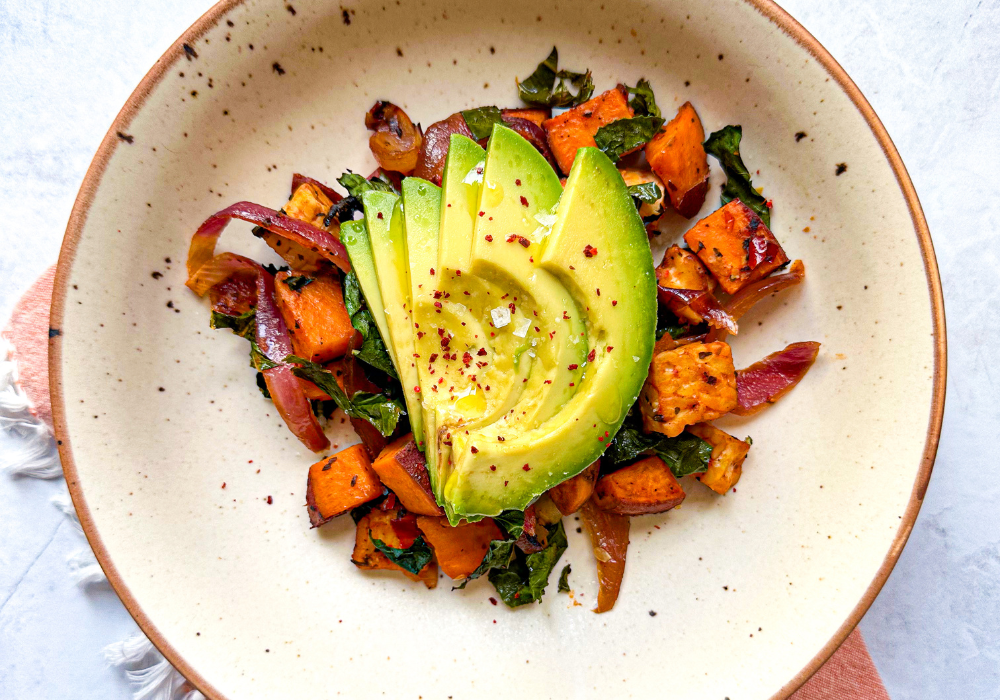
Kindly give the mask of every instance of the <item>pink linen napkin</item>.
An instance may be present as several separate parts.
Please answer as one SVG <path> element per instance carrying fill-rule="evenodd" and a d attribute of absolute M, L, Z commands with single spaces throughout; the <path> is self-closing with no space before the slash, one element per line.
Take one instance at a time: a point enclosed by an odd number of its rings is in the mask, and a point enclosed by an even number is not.
<path fill-rule="evenodd" d="M 13 345 L 13 359 L 17 360 L 19 373 L 18 383 L 32 404 L 34 413 L 51 428 L 52 422 L 48 380 L 48 337 L 59 330 L 49 328 L 49 315 L 55 266 L 46 271 L 25 294 L 15 308 L 3 335 Z M 791 700 L 890 700 L 859 630 L 855 629 L 827 662 L 797 691 L 791 696 Z"/>

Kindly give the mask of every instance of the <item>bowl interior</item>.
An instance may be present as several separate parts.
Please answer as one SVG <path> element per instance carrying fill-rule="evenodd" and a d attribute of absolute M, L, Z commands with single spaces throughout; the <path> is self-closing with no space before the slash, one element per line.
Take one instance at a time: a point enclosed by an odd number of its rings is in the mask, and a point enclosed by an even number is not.
<path fill-rule="evenodd" d="M 539 697 L 651 696 L 668 684 L 677 698 L 769 697 L 791 681 L 838 631 L 865 595 L 902 528 L 934 414 L 935 339 L 928 279 L 913 221 L 895 175 L 867 121 L 821 63 L 748 2 L 528 1 L 464 5 L 435 0 L 354 0 L 348 5 L 249 1 L 218 9 L 166 56 L 111 130 L 122 134 L 102 150 L 85 186 L 64 251 L 54 321 L 62 324 L 53 355 L 60 434 L 75 496 L 96 547 L 130 609 L 187 674 L 216 697 L 459 697 L 528 694 Z M 450 593 L 448 578 L 431 592 L 394 575 L 359 572 L 349 563 L 354 527 L 348 517 L 311 531 L 304 506 L 305 470 L 314 460 L 256 391 L 243 340 L 208 327 L 208 304 L 184 288 L 184 260 L 191 233 L 207 215 L 238 199 L 280 207 L 295 171 L 332 183 L 343 170 L 372 171 L 362 115 L 375 99 L 393 100 L 424 126 L 459 109 L 488 104 L 517 105 L 514 77 L 526 77 L 555 44 L 565 67 L 592 69 L 599 90 L 648 77 L 666 117 L 690 99 L 708 130 L 743 124 L 743 157 L 774 204 L 772 228 L 790 256 L 806 262 L 807 282 L 755 308 L 732 343 L 738 367 L 798 340 L 821 340 L 822 354 L 807 378 L 782 402 L 751 420 L 725 418 L 719 427 L 755 442 L 736 492 L 720 498 L 688 478 L 683 508 L 633 520 L 626 579 L 615 611 L 595 616 L 596 576 L 587 537 L 569 517 L 572 597 L 550 590 L 542 605 L 512 612 L 492 605 L 486 581 Z M 242 223 L 233 223 L 218 247 L 277 262 Z M 713 160 L 713 183 L 702 216 L 718 206 L 721 175 Z M 672 242 L 692 223 L 676 217 L 656 245 Z M 347 425 L 331 434 L 340 448 L 356 440 Z"/>

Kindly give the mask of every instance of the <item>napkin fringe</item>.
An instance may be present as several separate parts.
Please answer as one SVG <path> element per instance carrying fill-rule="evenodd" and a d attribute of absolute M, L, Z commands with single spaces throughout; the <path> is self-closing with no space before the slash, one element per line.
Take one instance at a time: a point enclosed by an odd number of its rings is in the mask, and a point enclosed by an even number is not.
<path fill-rule="evenodd" d="M 126 675 L 133 687 L 133 699 L 138 700 L 206 700 L 199 691 L 193 689 L 179 672 L 177 672 L 144 635 L 139 634 L 122 641 L 104 647 L 103 654 L 109 665 L 124 669 Z"/>
<path fill-rule="evenodd" d="M 19 447 L 0 457 L 0 470 L 6 471 L 13 476 L 46 479 L 53 479 L 63 475 L 52 434 L 47 425 L 33 413 L 31 402 L 17 384 L 17 365 L 13 358 L 11 345 L 5 340 L 0 339 L 0 391 L 0 428 L 21 438 Z"/>

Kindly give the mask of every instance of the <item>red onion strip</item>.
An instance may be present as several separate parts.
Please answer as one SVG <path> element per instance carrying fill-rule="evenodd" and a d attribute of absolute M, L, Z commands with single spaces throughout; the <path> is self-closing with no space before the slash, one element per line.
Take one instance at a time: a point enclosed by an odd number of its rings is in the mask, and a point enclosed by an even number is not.
<path fill-rule="evenodd" d="M 230 220 L 236 218 L 259 225 L 278 236 L 320 253 L 324 257 L 346 273 L 351 269 L 348 253 L 342 243 L 329 232 L 285 215 L 280 212 L 249 202 L 237 202 L 211 216 L 201 225 L 192 238 L 188 255 L 187 266 L 189 277 L 188 286 L 195 290 L 194 281 L 200 268 L 213 259 L 216 242 Z"/>
<path fill-rule="evenodd" d="M 811 341 L 794 343 L 788 346 L 784 350 L 771 354 L 747 368 L 737 371 L 738 407 L 731 412 L 736 415 L 747 416 L 752 415 L 774 403 L 796 386 L 812 366 L 818 354 L 820 343 Z"/>

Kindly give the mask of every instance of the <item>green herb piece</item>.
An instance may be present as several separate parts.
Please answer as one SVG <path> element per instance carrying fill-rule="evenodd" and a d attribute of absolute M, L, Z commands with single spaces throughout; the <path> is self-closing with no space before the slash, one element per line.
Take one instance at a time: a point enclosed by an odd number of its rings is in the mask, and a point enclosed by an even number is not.
<path fill-rule="evenodd" d="M 360 175 L 348 171 L 336 180 L 347 189 L 351 197 L 359 199 L 362 193 L 370 190 L 390 192 L 395 192 L 392 184 L 380 178 L 367 179 Z"/>
<path fill-rule="evenodd" d="M 682 324 L 674 313 L 664 304 L 658 304 L 657 316 L 656 339 L 658 340 L 668 333 L 672 338 L 677 339 L 686 332 L 689 327 Z"/>
<path fill-rule="evenodd" d="M 492 132 L 494 124 L 503 123 L 500 109 L 495 106 L 487 106 L 475 109 L 462 111 L 461 113 L 466 123 L 473 135 L 473 139 L 478 141 L 490 136 Z"/>
<path fill-rule="evenodd" d="M 381 393 L 375 394 L 364 392 L 356 392 L 352 398 L 352 404 L 353 410 L 349 415 L 356 418 L 363 418 L 376 427 L 385 438 L 391 436 L 400 420 L 405 413 L 403 406 L 399 400 L 390 399 Z"/>
<path fill-rule="evenodd" d="M 298 293 L 305 286 L 315 281 L 315 279 L 307 276 L 298 275 L 296 276 L 290 276 L 284 279 L 283 281 L 289 288 Z"/>
<path fill-rule="evenodd" d="M 656 103 L 654 94 L 648 81 L 642 78 L 635 87 L 625 86 L 631 96 L 629 103 L 635 114 L 639 116 L 645 116 L 662 117 L 661 112 Z"/>
<path fill-rule="evenodd" d="M 411 547 L 404 549 L 390 547 L 381 540 L 372 537 L 369 530 L 369 536 L 376 549 L 383 553 L 391 562 L 411 573 L 416 575 L 428 564 L 432 557 L 432 552 L 421 535 L 417 537 Z"/>
<path fill-rule="evenodd" d="M 255 340 L 250 340 L 250 365 L 260 372 L 277 367 L 281 364 L 274 361 L 267 357 L 260 349 Z"/>
<path fill-rule="evenodd" d="M 666 463 L 677 478 L 705 471 L 712 455 L 712 446 L 704 440 L 692 434 L 684 432 L 673 438 L 663 438 L 651 449 Z"/>
<path fill-rule="evenodd" d="M 522 511 L 508 510 L 493 518 L 494 522 L 506 533 L 508 537 L 515 540 L 521 536 L 524 528 L 524 514 Z"/>
<path fill-rule="evenodd" d="M 547 546 L 542 551 L 526 556 L 518 549 L 514 549 L 514 558 L 505 569 L 494 568 L 489 571 L 488 578 L 505 604 L 513 608 L 540 600 L 546 588 L 550 574 L 568 545 L 562 520 L 550 534 Z"/>
<path fill-rule="evenodd" d="M 705 471 L 711 456 L 712 449 L 711 445 L 697 436 L 687 433 L 671 438 L 658 433 L 644 433 L 642 429 L 642 419 L 637 405 L 633 405 L 623 424 L 602 457 L 602 463 L 613 468 L 635 460 L 644 454 L 652 452 L 662 459 L 671 470 L 676 478 Z"/>
<path fill-rule="evenodd" d="M 350 317 L 363 308 L 365 302 L 361 290 L 360 283 L 354 270 L 352 270 L 344 275 L 343 282 L 343 293 L 346 311 Z"/>
<path fill-rule="evenodd" d="M 752 446 L 753 442 L 753 440 L 751 436 L 747 436 L 744 441 L 745 442 L 750 445 Z"/>
<path fill-rule="evenodd" d="M 292 370 L 295 375 L 313 382 L 333 400 L 349 417 L 367 420 L 385 437 L 391 436 L 400 420 L 406 413 L 400 399 L 391 399 L 384 394 L 374 394 L 358 391 L 351 398 L 341 389 L 332 372 L 327 371 L 317 364 L 295 355 L 289 355 L 283 362 L 299 365 Z"/>
<path fill-rule="evenodd" d="M 647 116 L 640 116 L 627 119 L 620 119 L 609 123 L 599 128 L 594 137 L 597 147 L 616 162 L 626 153 L 642 146 L 652 139 L 663 125 L 664 121 L 663 117 Z"/>
<path fill-rule="evenodd" d="M 214 329 L 228 328 L 235 334 L 246 339 L 251 340 L 255 339 L 256 335 L 256 308 L 251 308 L 250 310 L 240 315 L 236 316 L 214 311 L 211 314 L 210 327 Z"/>
<path fill-rule="evenodd" d="M 737 198 L 757 214 L 766 226 L 770 227 L 770 212 L 765 199 L 753 186 L 751 176 L 741 157 L 739 149 L 742 136 L 742 127 L 738 125 L 731 125 L 711 134 L 703 145 L 706 153 L 714 156 L 722 166 L 728 178 L 722 189 L 721 200 L 723 205 Z"/>
<path fill-rule="evenodd" d="M 351 319 L 353 327 L 361 333 L 363 340 L 361 348 L 354 350 L 354 355 L 360 360 L 384 372 L 394 378 L 398 378 L 395 368 L 390 357 L 386 346 L 381 336 L 374 318 L 369 310 L 365 309 L 354 314 Z"/>
<path fill-rule="evenodd" d="M 591 72 L 580 73 L 564 70 L 558 70 L 558 51 L 554 46 L 550 54 L 524 82 L 516 81 L 521 99 L 528 104 L 553 107 L 571 107 L 587 101 L 593 93 L 594 85 Z M 576 95 L 569 90 L 570 86 L 576 89 Z"/>
<path fill-rule="evenodd" d="M 628 186 L 628 193 L 634 199 L 647 204 L 654 205 L 658 203 L 663 195 L 662 191 L 654 181 Z"/>
<path fill-rule="evenodd" d="M 353 327 L 361 333 L 363 340 L 361 347 L 353 351 L 355 356 L 360 360 L 386 373 L 394 379 L 398 378 L 384 341 L 381 336 L 374 318 L 370 311 L 365 308 L 365 303 L 361 288 L 355 272 L 352 270 L 343 277 L 343 289 L 345 308 L 350 316 Z"/>
<path fill-rule="evenodd" d="M 565 593 L 569 593 L 571 589 L 568 580 L 568 578 L 571 573 L 571 565 L 568 564 L 562 569 L 558 583 L 558 592 Z"/>
<path fill-rule="evenodd" d="M 505 569 L 509 565 L 514 554 L 515 540 L 492 540 L 481 564 L 459 585 L 454 589 L 464 589 L 469 582 L 482 576 L 494 569 Z"/>

